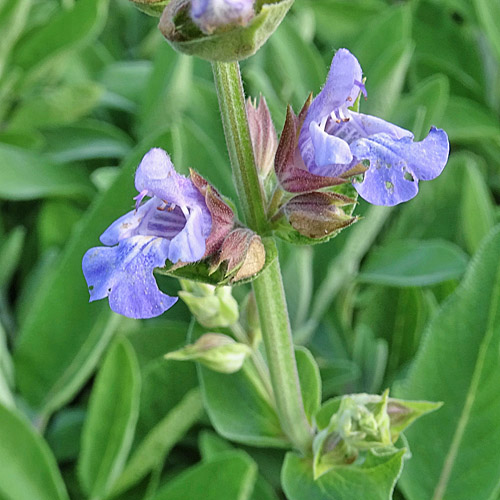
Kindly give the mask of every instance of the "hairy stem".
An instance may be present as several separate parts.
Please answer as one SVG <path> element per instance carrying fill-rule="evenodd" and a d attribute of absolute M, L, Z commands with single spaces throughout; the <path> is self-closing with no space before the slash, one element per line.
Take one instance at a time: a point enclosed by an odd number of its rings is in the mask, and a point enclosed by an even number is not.
<path fill-rule="evenodd" d="M 311 453 L 312 431 L 305 414 L 296 364 L 289 320 L 279 263 L 276 258 L 253 283 L 275 400 L 282 428 L 296 448 L 306 454 Z M 268 231 L 265 203 L 256 168 L 248 124 L 243 90 L 238 63 L 213 63 L 213 70 L 226 140 L 240 203 L 245 221 L 251 229 L 262 235 Z"/>

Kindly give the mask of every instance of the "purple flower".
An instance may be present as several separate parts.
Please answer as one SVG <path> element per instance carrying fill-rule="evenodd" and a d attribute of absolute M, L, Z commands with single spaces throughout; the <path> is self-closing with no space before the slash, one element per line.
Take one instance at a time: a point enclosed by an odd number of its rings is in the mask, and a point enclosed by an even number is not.
<path fill-rule="evenodd" d="M 370 164 L 362 182 L 354 182 L 354 186 L 360 195 L 372 204 L 391 206 L 409 200 L 418 193 L 418 180 L 431 180 L 441 173 L 448 159 L 449 147 L 447 134 L 442 130 L 432 127 L 427 137 L 420 142 L 413 142 L 413 133 L 376 117 L 355 112 L 348 109 L 356 100 L 361 92 L 366 96 L 366 91 L 363 84 L 361 68 L 356 58 L 346 49 L 340 49 L 335 54 L 325 87 L 312 102 L 307 114 L 299 136 L 299 147 L 302 158 L 309 172 L 319 176 L 330 177 L 339 177 L 364 160 L 368 160 Z"/>
<path fill-rule="evenodd" d="M 89 288 L 91 301 L 109 297 L 110 306 L 113 311 L 132 318 L 147 318 L 160 315 L 176 302 L 177 298 L 168 296 L 159 290 L 153 275 L 154 268 L 164 266 L 167 259 L 172 262 L 195 262 L 204 257 L 207 239 L 212 229 L 212 219 L 203 196 L 189 179 L 177 173 L 168 155 L 161 149 L 152 149 L 145 155 L 136 172 L 135 185 L 139 194 L 136 198 L 136 209 L 119 218 L 99 238 L 105 246 L 89 249 L 83 258 L 83 272 Z M 145 196 L 151 197 L 147 202 L 140 204 Z"/>
<path fill-rule="evenodd" d="M 254 15 L 254 7 L 253 9 L 254 0 L 192 0 L 191 5 L 191 16 L 193 20 L 200 28 L 205 33 L 210 34 L 218 28 L 221 28 L 227 25 L 232 25 L 237 24 L 246 25 Z"/>

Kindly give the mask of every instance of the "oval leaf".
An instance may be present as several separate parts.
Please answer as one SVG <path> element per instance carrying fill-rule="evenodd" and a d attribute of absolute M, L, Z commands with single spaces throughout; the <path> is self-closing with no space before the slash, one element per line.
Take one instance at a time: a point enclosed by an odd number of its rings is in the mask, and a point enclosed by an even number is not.
<path fill-rule="evenodd" d="M 173 480 L 156 495 L 152 500 L 248 500 L 252 492 L 257 472 L 257 466 L 245 452 L 232 451 L 221 455 L 208 462 L 197 465 L 189 469 Z"/>
<path fill-rule="evenodd" d="M 468 260 L 466 254 L 457 246 L 449 242 L 437 240 L 419 241 L 408 240 L 395 242 L 389 244 L 372 252 L 362 270 L 359 276 L 360 282 L 398 287 L 425 286 L 433 285 L 447 280 L 459 278 L 465 270 Z"/>
<path fill-rule="evenodd" d="M 101 498 L 107 494 L 124 467 L 132 442 L 139 409 L 140 374 L 138 364 L 133 350 L 128 341 L 122 339 L 111 347 L 98 374 L 91 396 L 87 417 L 82 434 L 82 446 L 78 469 L 80 479 L 84 488 L 92 498 Z"/>
<path fill-rule="evenodd" d="M 0 497 L 8 499 L 69 500 L 63 481 L 58 471 L 56 462 L 45 441 L 34 430 L 29 423 L 15 413 L 0 405 L 0 474 Z"/>
<path fill-rule="evenodd" d="M 500 485 L 498 473 L 500 466 L 500 428 L 496 423 L 500 414 L 500 394 L 497 387 L 500 374 L 498 355 L 500 347 L 500 268 L 497 261 L 500 251 L 500 227 L 496 226 L 471 263 L 464 280 L 430 324 L 424 342 L 406 382 L 395 389 L 396 396 L 408 399 L 423 399 L 445 402 L 439 411 L 415 423 L 406 433 L 413 456 L 404 471 L 401 482 L 407 500 L 433 499 L 438 500 L 462 500 L 496 498 Z"/>
<path fill-rule="evenodd" d="M 369 453 L 364 463 L 360 466 L 350 465 L 336 467 L 314 481 L 311 459 L 303 459 L 294 453 L 287 453 L 282 472 L 282 481 L 284 490 L 289 500 L 350 500 L 367 498 L 368 491 L 370 500 L 390 500 L 402 467 L 405 450 L 403 449 L 390 455 L 379 456 Z"/>

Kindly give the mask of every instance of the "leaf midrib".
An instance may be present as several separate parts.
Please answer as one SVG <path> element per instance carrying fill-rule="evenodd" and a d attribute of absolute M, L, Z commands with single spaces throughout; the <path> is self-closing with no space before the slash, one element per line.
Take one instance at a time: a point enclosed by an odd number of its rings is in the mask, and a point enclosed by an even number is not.
<path fill-rule="evenodd" d="M 486 356 L 494 331 L 494 319 L 500 297 L 500 288 L 498 285 L 500 278 L 500 268 L 498 268 L 494 282 L 495 290 L 490 304 L 490 308 L 488 318 L 488 326 L 482 343 L 479 352 L 476 365 L 467 394 L 464 406 L 458 422 L 456 431 L 445 459 L 442 470 L 433 495 L 432 500 L 442 500 L 447 487 L 463 436 L 470 418 L 470 414 L 475 400 L 484 366 Z"/>

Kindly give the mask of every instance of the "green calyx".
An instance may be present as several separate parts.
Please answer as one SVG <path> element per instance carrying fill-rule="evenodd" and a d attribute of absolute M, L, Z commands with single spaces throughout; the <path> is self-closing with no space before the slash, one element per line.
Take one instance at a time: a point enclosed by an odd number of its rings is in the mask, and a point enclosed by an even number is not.
<path fill-rule="evenodd" d="M 234 62 L 250 57 L 262 46 L 277 28 L 292 5 L 294 0 L 269 0 L 265 2 L 256 2 L 256 14 L 245 26 L 237 25 L 222 26 L 211 34 L 204 34 L 189 17 L 190 0 L 172 0 L 166 7 L 160 20 L 159 29 L 173 48 L 180 52 L 190 55 L 194 55 L 212 62 Z"/>

